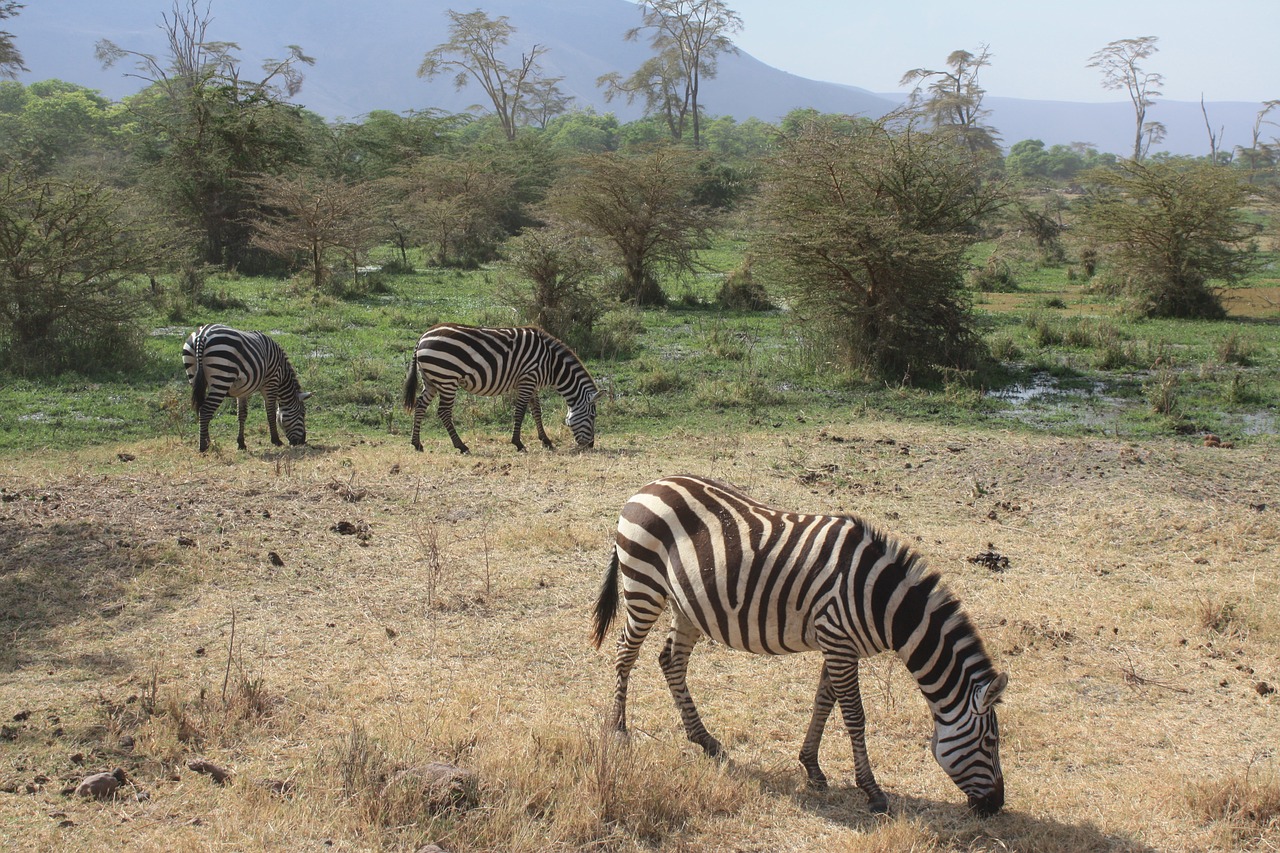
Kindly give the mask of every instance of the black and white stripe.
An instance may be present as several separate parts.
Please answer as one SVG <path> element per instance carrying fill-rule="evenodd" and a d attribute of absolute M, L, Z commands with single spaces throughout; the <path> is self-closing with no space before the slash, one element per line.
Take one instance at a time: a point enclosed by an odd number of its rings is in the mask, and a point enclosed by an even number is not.
<path fill-rule="evenodd" d="M 259 392 L 263 395 L 271 439 L 274 445 L 282 445 L 277 428 L 278 420 L 291 446 L 306 444 L 305 401 L 312 393 L 302 391 L 295 371 L 282 348 L 263 332 L 238 330 L 219 324 L 207 324 L 192 332 L 184 343 L 182 356 L 188 380 L 192 387 L 192 404 L 198 413 L 200 429 L 200 451 L 205 452 L 209 445 L 209 422 L 226 396 L 236 397 L 239 423 L 238 448 L 246 449 L 244 434 L 250 395 Z"/>
<path fill-rule="evenodd" d="M 859 659 L 893 649 L 915 677 L 934 719 L 933 754 L 978 814 L 989 815 L 1003 807 L 1004 794 L 995 706 L 1008 680 L 997 672 L 974 628 L 957 601 L 915 553 L 854 517 L 803 514 L 772 509 L 721 483 L 699 477 L 681 476 L 657 480 L 641 489 L 622 507 L 612 559 L 594 613 L 594 642 L 599 648 L 617 611 L 619 572 L 627 619 L 617 645 L 614 725 L 625 733 L 628 679 L 643 641 L 669 602 L 673 618 L 659 661 L 689 737 L 709 755 L 721 755 L 722 747 L 703 725 L 686 684 L 687 663 L 695 642 L 704 634 L 732 648 L 765 655 L 819 650 L 824 658 L 812 718 L 799 756 L 812 786 L 825 789 L 826 781 L 817 759 L 826 720 L 838 699 L 853 748 L 856 780 L 874 812 L 887 810 L 887 798 L 875 781 L 865 745 L 865 722 L 858 682 Z"/>
<path fill-rule="evenodd" d="M 579 448 L 594 447 L 597 387 L 582 363 L 570 348 L 538 327 L 482 328 L 446 323 L 431 327 L 418 341 L 404 386 L 404 407 L 413 413 L 412 445 L 421 452 L 420 426 L 433 396 L 439 395 L 438 414 L 456 449 L 466 454 L 469 450 L 458 436 L 452 420 L 452 409 L 458 388 L 486 397 L 515 391 L 514 428 L 511 441 L 522 452 L 521 431 L 526 410 L 531 410 L 542 445 L 553 448 L 543 426 L 537 390 L 553 385 L 568 403 L 567 425 L 571 428 Z M 417 391 L 420 378 L 423 390 Z"/>

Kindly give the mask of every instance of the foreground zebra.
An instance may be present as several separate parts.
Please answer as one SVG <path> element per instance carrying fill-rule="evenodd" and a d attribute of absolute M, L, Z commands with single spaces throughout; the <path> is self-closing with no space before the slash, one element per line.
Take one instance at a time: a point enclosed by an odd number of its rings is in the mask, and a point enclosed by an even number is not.
<path fill-rule="evenodd" d="M 191 333 L 184 344 L 182 356 L 188 380 L 192 387 L 192 406 L 198 411 L 200 435 L 199 450 L 204 453 L 209 447 L 209 422 L 228 393 L 237 399 L 239 427 L 237 443 L 240 450 L 245 450 L 245 428 L 249 397 L 258 391 L 263 395 L 271 440 L 277 446 L 282 444 L 277 428 L 278 419 L 290 444 L 306 444 L 305 401 L 312 393 L 302 391 L 295 372 L 282 348 L 262 332 L 236 330 L 220 324 L 207 324 Z"/>
<path fill-rule="evenodd" d="M 544 429 L 537 391 L 551 384 L 565 399 L 569 408 L 566 420 L 580 449 L 594 447 L 597 388 L 589 373 L 569 347 L 537 327 L 482 328 L 446 323 L 433 326 L 419 339 L 404 385 L 404 407 L 413 413 L 412 446 L 421 452 L 420 426 L 433 396 L 439 394 L 438 416 L 457 450 L 468 454 L 469 448 L 459 437 L 452 420 L 452 408 L 459 387 L 484 397 L 515 391 L 514 428 L 511 441 L 520 452 L 525 449 L 520 436 L 526 409 L 531 410 L 540 440 L 548 448 L 554 448 Z M 418 392 L 419 377 L 423 388 Z"/>
<path fill-rule="evenodd" d="M 1006 685 L 1008 676 L 997 672 L 961 606 L 916 554 L 853 517 L 798 514 L 772 509 L 719 482 L 682 475 L 658 480 L 642 488 L 621 510 L 613 556 L 595 608 L 593 640 L 598 649 L 616 615 L 620 572 L 627 619 L 617 645 L 614 726 L 625 734 L 628 680 L 642 643 L 669 601 L 674 615 L 659 661 L 690 740 L 712 756 L 723 754 L 721 744 L 705 729 L 686 685 L 687 659 L 702 633 L 733 648 L 766 655 L 818 650 L 824 656 L 812 717 L 799 757 L 813 787 L 825 790 L 827 781 L 817 761 L 824 725 L 837 700 L 852 741 L 856 780 L 874 812 L 887 811 L 887 798 L 874 779 L 865 744 L 865 723 L 857 676 L 860 658 L 893 649 L 915 677 L 934 716 L 933 754 L 979 815 L 994 815 L 1005 803 L 995 705 Z"/>

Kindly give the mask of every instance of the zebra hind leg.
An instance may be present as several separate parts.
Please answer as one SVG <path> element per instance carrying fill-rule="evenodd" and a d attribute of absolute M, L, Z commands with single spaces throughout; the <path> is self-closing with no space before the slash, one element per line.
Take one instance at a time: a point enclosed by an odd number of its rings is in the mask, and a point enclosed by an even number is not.
<path fill-rule="evenodd" d="M 676 612 L 673 616 L 671 628 L 659 660 L 660 664 L 690 741 L 702 747 L 705 754 L 710 757 L 724 757 L 724 750 L 720 742 L 709 733 L 702 722 L 687 685 L 686 675 L 689 657 L 701 633 L 687 618 Z"/>
<path fill-rule="evenodd" d="M 237 445 L 240 450 L 247 450 L 245 439 L 245 427 L 248 414 L 248 395 L 236 398 L 237 403 L 238 427 Z"/>
<path fill-rule="evenodd" d="M 819 791 L 825 791 L 828 787 L 828 780 L 819 765 L 818 756 L 825 725 L 836 702 L 836 695 L 829 676 L 825 662 L 822 667 L 818 686 L 814 701 L 813 712 L 806 736 L 799 755 L 799 760 L 806 771 L 810 788 Z"/>
<path fill-rule="evenodd" d="M 453 445 L 461 454 L 469 454 L 469 448 L 460 438 L 453 423 L 452 414 L 452 409 L 456 395 L 456 388 L 441 388 L 439 392 L 438 416 L 450 437 Z"/>
<path fill-rule="evenodd" d="M 611 722 L 613 730 L 620 736 L 627 737 L 626 705 L 630 674 L 637 660 L 640 647 L 661 613 L 665 602 L 658 602 L 656 610 L 651 610 L 647 604 L 642 608 L 636 607 L 634 602 L 628 602 L 628 611 L 624 628 L 618 639 L 615 664 L 616 672 L 615 698 Z"/>
<path fill-rule="evenodd" d="M 433 387 L 429 384 L 424 382 L 422 393 L 416 399 L 413 409 L 413 417 L 411 437 L 411 443 L 416 451 L 423 452 L 423 446 L 420 439 L 421 424 L 427 413 L 431 400 L 435 393 Z"/>
<path fill-rule="evenodd" d="M 871 766 L 866 746 L 865 733 L 865 717 L 860 695 L 858 672 L 858 659 L 850 652 L 844 652 L 838 655 L 827 654 L 825 664 L 833 690 L 839 702 L 845 727 L 850 736 L 854 757 L 856 783 L 867 797 L 869 809 L 874 813 L 888 813 L 888 798 L 876 782 Z"/>

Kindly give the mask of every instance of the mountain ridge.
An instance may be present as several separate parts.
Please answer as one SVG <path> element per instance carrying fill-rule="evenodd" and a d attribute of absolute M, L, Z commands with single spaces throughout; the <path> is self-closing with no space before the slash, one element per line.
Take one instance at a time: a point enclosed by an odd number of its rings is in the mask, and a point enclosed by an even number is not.
<path fill-rule="evenodd" d="M 295 102 L 330 120 L 356 120 L 374 110 L 404 111 L 431 108 L 459 113 L 484 100 L 478 85 L 455 91 L 448 74 L 428 82 L 415 75 L 425 53 L 448 39 L 447 3 L 436 0 L 378 0 L 359 6 L 334 0 L 219 0 L 210 5 L 210 38 L 236 42 L 244 68 L 255 68 L 265 57 L 283 57 L 289 44 L 298 44 L 318 61 L 304 71 L 304 85 Z M 491 17 L 506 16 L 515 29 L 508 62 L 537 43 L 549 49 L 541 60 L 544 75 L 564 77 L 560 88 L 576 97 L 575 106 L 613 113 L 623 122 L 640 118 L 641 108 L 618 99 L 608 104 L 594 80 L 610 70 L 628 75 L 651 54 L 646 39 L 624 41 L 625 32 L 641 23 L 638 6 L 628 0 L 488 0 L 480 6 Z M 171 13 L 153 0 L 54 0 L 28 6 L 6 23 L 31 70 L 18 78 L 25 83 L 54 78 L 93 88 L 116 100 L 138 91 L 143 84 L 126 63 L 104 70 L 94 57 L 94 44 L 104 37 L 129 50 L 163 56 L 167 49 L 160 16 Z M 823 112 L 880 116 L 902 101 L 902 93 L 875 93 L 855 86 L 807 79 L 772 67 L 743 52 L 720 56 L 718 75 L 703 84 L 702 103 L 706 115 L 775 122 L 792 109 L 807 107 Z M 1124 156 L 1131 148 L 1133 113 L 1128 102 L 1086 103 L 1005 98 L 989 92 L 984 103 L 1004 145 L 1035 137 L 1048 145 L 1082 142 Z M 1199 103 L 1160 100 L 1148 114 L 1168 127 L 1166 141 L 1155 148 L 1175 154 L 1207 155 L 1210 143 Z M 1224 151 L 1247 143 L 1259 104 L 1221 100 L 1205 104 Z M 904 69 L 918 59 L 904 57 Z"/>

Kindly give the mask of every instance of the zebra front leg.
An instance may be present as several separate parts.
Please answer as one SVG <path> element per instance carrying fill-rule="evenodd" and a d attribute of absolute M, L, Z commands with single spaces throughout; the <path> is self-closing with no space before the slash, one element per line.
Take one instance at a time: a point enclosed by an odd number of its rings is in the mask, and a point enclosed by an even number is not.
<path fill-rule="evenodd" d="M 514 410 L 514 424 L 511 442 L 516 448 L 518 452 L 524 452 L 526 448 L 521 439 L 522 426 L 530 400 L 536 393 L 536 387 L 521 386 L 517 392 Z"/>
<path fill-rule="evenodd" d="M 469 454 L 469 448 L 460 438 L 455 428 L 452 418 L 452 409 L 456 395 L 456 388 L 440 388 L 439 393 L 438 417 L 451 439 L 453 445 L 461 454 Z"/>
<path fill-rule="evenodd" d="M 836 697 L 825 662 L 822 667 L 811 719 L 798 759 L 807 773 L 809 786 L 815 790 L 824 791 L 828 786 L 827 778 L 820 768 L 818 758 L 820 745 L 827 720 L 836 702 Z"/>
<path fill-rule="evenodd" d="M 536 390 L 531 398 L 531 411 L 537 430 L 539 438 L 546 449 L 550 450 L 555 450 L 554 445 L 546 433 L 543 422 L 539 399 Z"/>
<path fill-rule="evenodd" d="M 701 632 L 688 620 L 677 612 L 673 616 L 671 627 L 659 661 L 673 698 L 681 716 L 688 739 L 701 747 L 708 757 L 721 757 L 725 754 L 721 743 L 709 733 L 702 722 L 687 686 L 687 667 L 690 654 Z"/>
<path fill-rule="evenodd" d="M 270 436 L 271 443 L 276 446 L 282 446 L 283 442 L 279 435 L 277 422 L 278 418 L 278 400 L 276 396 L 263 390 L 264 405 Z M 245 449 L 242 440 L 241 449 Z M 244 400 L 247 404 L 247 396 Z"/>
<path fill-rule="evenodd" d="M 867 798 L 870 811 L 874 813 L 888 813 L 888 799 L 875 780 L 866 747 L 865 732 L 865 717 L 860 695 L 857 657 L 851 652 L 842 652 L 838 655 L 827 653 L 824 668 L 828 673 L 832 688 L 839 702 L 845 726 L 850 736 L 855 761 L 855 779 L 858 787 L 862 789 Z"/>

